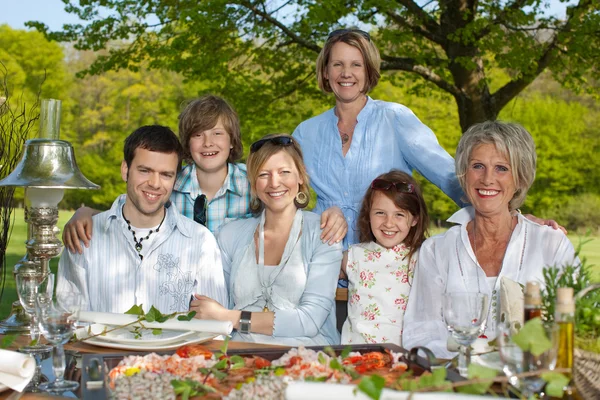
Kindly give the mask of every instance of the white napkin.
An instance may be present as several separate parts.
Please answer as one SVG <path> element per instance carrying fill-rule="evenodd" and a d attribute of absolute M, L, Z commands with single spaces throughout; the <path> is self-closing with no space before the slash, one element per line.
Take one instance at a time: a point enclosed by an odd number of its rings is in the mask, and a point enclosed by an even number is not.
<path fill-rule="evenodd" d="M 18 392 L 22 392 L 29 383 L 34 375 L 35 371 L 35 360 L 28 355 L 12 351 L 0 349 L 0 383 L 5 385 Z"/>
<path fill-rule="evenodd" d="M 160 328 L 169 330 L 188 331 L 193 331 L 226 335 L 230 335 L 233 329 L 233 325 L 231 321 L 204 320 L 194 319 L 187 321 L 179 321 L 175 319 L 169 319 L 163 323 L 153 322 L 152 323 L 144 321 L 143 326 L 150 328 Z M 79 321 L 97 323 L 107 325 L 119 326 L 131 323 L 138 319 L 135 315 L 84 311 L 79 312 Z"/>
<path fill-rule="evenodd" d="M 357 400 L 367 400 L 371 398 L 358 390 L 354 395 L 355 385 L 345 384 L 336 384 L 312 382 L 293 381 L 288 384 L 285 393 L 285 400 L 303 400 L 307 399 L 316 400 L 346 399 Z M 481 396 L 465 395 L 457 393 L 414 393 L 411 399 L 418 400 L 440 400 L 453 399 L 457 400 L 461 399 L 470 400 L 485 400 L 489 398 Z M 380 400 L 405 400 L 409 399 L 410 392 L 402 391 L 396 391 L 389 389 L 383 389 Z"/>

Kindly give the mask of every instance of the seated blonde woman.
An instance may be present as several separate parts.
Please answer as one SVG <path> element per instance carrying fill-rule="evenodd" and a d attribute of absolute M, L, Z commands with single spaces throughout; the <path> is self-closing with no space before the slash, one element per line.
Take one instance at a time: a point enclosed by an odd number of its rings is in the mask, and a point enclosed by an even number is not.
<path fill-rule="evenodd" d="M 247 168 L 252 194 L 251 207 L 255 214 L 254 218 L 235 221 L 222 227 L 217 239 L 221 249 L 226 283 L 229 291 L 229 310 L 207 297 L 199 296 L 192 301 L 191 309 L 197 311 L 200 318 L 232 321 L 236 331 L 232 340 L 289 345 L 317 345 L 338 344 L 340 339 L 336 329 L 335 294 L 342 255 L 341 243 L 329 245 L 321 240 L 320 217 L 316 214 L 302 210 L 309 202 L 308 178 L 300 147 L 292 137 L 287 135 L 270 135 L 252 144 L 247 162 Z"/>
<path fill-rule="evenodd" d="M 524 285 L 527 281 L 541 281 L 543 268 L 547 266 L 561 266 L 575 261 L 575 253 L 572 244 L 563 232 L 529 220 L 516 211 L 523 201 L 535 178 L 536 162 L 535 144 L 530 134 L 519 124 L 491 121 L 474 125 L 465 132 L 458 145 L 455 161 L 457 176 L 466 196 L 472 205 L 457 212 L 448 220 L 458 224 L 443 234 L 427 239 L 422 246 L 404 320 L 403 346 L 410 349 L 415 346 L 427 346 L 440 358 L 451 358 L 456 354 L 447 349 L 448 330 L 442 315 L 442 304 L 444 293 L 457 292 L 479 292 L 488 296 L 488 313 L 482 338 L 490 340 L 495 338 L 499 315 L 501 278 L 506 278 Z"/>

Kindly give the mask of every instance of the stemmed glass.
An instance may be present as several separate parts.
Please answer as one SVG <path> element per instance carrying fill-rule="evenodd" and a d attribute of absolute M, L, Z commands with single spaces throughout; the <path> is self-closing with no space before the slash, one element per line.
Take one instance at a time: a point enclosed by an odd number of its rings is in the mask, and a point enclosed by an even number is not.
<path fill-rule="evenodd" d="M 523 397 L 530 398 L 535 394 L 540 392 L 543 388 L 546 382 L 542 379 L 540 375 L 524 376 L 519 377 L 518 375 L 527 372 L 532 372 L 546 370 L 552 370 L 556 367 L 558 348 L 558 327 L 554 324 L 545 328 L 546 335 L 551 344 L 550 348 L 538 356 L 525 352 L 513 341 L 513 336 L 518 332 L 511 328 L 509 324 L 503 323 L 498 326 L 497 344 L 504 374 L 508 377 L 510 384 L 520 390 Z"/>
<path fill-rule="evenodd" d="M 17 273 L 15 277 L 18 295 L 21 305 L 30 318 L 30 328 L 31 344 L 20 348 L 20 352 L 33 356 L 36 362 L 36 369 L 33 377 L 30 383 L 25 390 L 31 392 L 39 392 L 38 388 L 41 378 L 41 363 L 42 355 L 50 352 L 52 347 L 47 345 L 43 345 L 39 343 L 40 334 L 35 310 L 36 304 L 36 297 L 38 293 L 52 293 L 54 280 L 54 275 L 50 273 L 43 275 L 37 274 Z"/>
<path fill-rule="evenodd" d="M 60 392 L 76 390 L 79 386 L 79 382 L 64 380 L 65 362 L 65 355 L 63 346 L 72 336 L 75 324 L 78 318 L 82 300 L 81 294 L 73 292 L 57 292 L 54 300 L 51 294 L 38 294 L 36 301 L 36 311 L 38 318 L 41 331 L 44 336 L 53 346 L 53 369 L 56 379 L 54 382 L 46 383 L 39 385 L 40 389 L 50 392 Z"/>
<path fill-rule="evenodd" d="M 460 375 L 466 377 L 468 365 L 470 364 L 470 354 L 469 347 L 477 338 L 480 334 L 483 324 L 486 318 L 487 295 L 473 292 L 454 292 L 444 294 L 445 301 L 443 307 L 443 313 L 448 329 L 459 344 L 458 371 Z"/>

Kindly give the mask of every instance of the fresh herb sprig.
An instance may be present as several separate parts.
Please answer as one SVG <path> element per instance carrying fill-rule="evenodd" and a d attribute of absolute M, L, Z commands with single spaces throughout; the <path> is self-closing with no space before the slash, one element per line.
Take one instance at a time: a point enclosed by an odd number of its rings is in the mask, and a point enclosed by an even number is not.
<path fill-rule="evenodd" d="M 148 312 L 144 312 L 142 303 L 139 305 L 135 305 L 125 312 L 125 314 L 133 315 L 138 317 L 135 321 L 108 329 L 106 328 L 101 332 L 97 334 L 93 334 L 90 326 L 87 331 L 88 336 L 84 338 L 78 338 L 74 336 L 73 341 L 84 341 L 94 337 L 107 335 L 106 333 L 129 327 L 133 328 L 132 332 L 135 338 L 138 339 L 142 337 L 143 330 L 147 329 L 151 330 L 153 335 L 158 335 L 162 334 L 162 328 L 149 328 L 144 325 L 144 322 L 152 323 L 153 322 L 163 323 L 170 319 L 177 317 L 177 320 L 182 321 L 189 321 L 196 315 L 196 311 L 184 312 L 176 312 L 168 314 L 163 314 L 156 308 L 153 305 Z"/>
<path fill-rule="evenodd" d="M 549 322 L 554 322 L 556 297 L 558 288 L 563 287 L 572 287 L 575 295 L 592 284 L 592 267 L 585 257 L 580 257 L 580 263 L 575 262 L 562 268 L 552 266 L 544 268 L 543 275 L 545 287 L 542 291 L 542 307 L 545 320 Z M 600 290 L 594 290 L 576 301 L 576 320 L 575 324 L 576 342 L 577 347 L 600 353 Z M 592 240 L 587 234 L 579 243 L 576 250 L 576 256 L 580 256 L 582 247 Z"/>

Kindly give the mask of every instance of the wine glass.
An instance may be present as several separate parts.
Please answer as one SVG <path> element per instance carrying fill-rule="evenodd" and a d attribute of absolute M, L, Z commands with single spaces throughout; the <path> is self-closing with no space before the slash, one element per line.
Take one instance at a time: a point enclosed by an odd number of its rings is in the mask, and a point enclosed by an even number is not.
<path fill-rule="evenodd" d="M 551 345 L 550 348 L 538 356 L 525 352 L 513 341 L 513 337 L 517 332 L 508 323 L 503 323 L 498 325 L 497 345 L 504 373 L 508 378 L 511 385 L 519 389 L 523 397 L 530 398 L 541 391 L 546 383 L 539 375 L 525 376 L 517 376 L 522 373 L 546 370 L 553 370 L 556 366 L 558 350 L 558 327 L 553 324 L 544 328 Z"/>
<path fill-rule="evenodd" d="M 473 292 L 454 292 L 444 294 L 445 301 L 443 307 L 443 313 L 448 329 L 459 344 L 458 371 L 460 375 L 466 377 L 468 365 L 470 364 L 470 357 L 469 346 L 476 340 L 480 333 L 486 318 L 487 295 Z"/>
<path fill-rule="evenodd" d="M 20 347 L 19 352 L 31 355 L 35 359 L 36 365 L 36 369 L 31 381 L 25 390 L 29 392 L 38 392 L 41 378 L 41 364 L 42 356 L 50 353 L 52 346 L 44 345 L 39 343 L 40 334 L 35 311 L 36 304 L 35 300 L 38 293 L 52 293 L 54 280 L 54 275 L 50 273 L 44 275 L 38 274 L 17 273 L 15 276 L 17 291 L 20 302 L 23 308 L 30 318 L 30 327 L 31 345 Z"/>
<path fill-rule="evenodd" d="M 53 369 L 56 379 L 54 382 L 46 383 L 39 385 L 40 389 L 50 392 L 60 392 L 76 390 L 79 386 L 79 382 L 64 380 L 65 362 L 65 355 L 63 346 L 72 336 L 75 324 L 78 318 L 82 300 L 81 294 L 74 292 L 57 292 L 54 300 L 51 294 L 41 293 L 36 296 L 36 311 L 38 318 L 41 331 L 44 336 L 53 346 Z"/>

